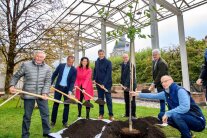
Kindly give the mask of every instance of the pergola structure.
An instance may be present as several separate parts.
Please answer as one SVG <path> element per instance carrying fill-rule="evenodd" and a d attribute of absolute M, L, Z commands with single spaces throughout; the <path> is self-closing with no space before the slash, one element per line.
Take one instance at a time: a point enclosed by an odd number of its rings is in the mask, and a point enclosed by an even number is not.
<path fill-rule="evenodd" d="M 108 32 L 118 28 L 118 26 L 122 25 L 125 23 L 127 15 L 126 14 L 129 9 L 128 5 L 130 4 L 134 6 L 137 0 L 71 0 L 67 1 L 68 5 L 63 5 L 67 7 L 66 8 L 61 14 L 53 23 L 52 28 L 57 26 L 61 24 L 62 28 L 71 28 L 69 29 L 65 29 L 69 34 L 73 34 L 73 36 L 69 37 L 68 42 L 74 46 L 74 53 L 76 60 L 75 64 L 77 65 L 79 60 L 79 52 L 82 51 L 85 56 L 85 50 L 90 48 L 101 44 L 102 49 L 107 50 L 107 42 L 114 40 L 114 37 L 106 37 L 106 32 Z M 151 21 L 151 34 L 152 36 L 151 41 L 152 49 L 159 48 L 159 43 L 158 22 L 166 19 L 173 16 L 177 16 L 179 41 L 181 60 L 182 69 L 183 85 L 186 89 L 190 90 L 187 59 L 187 55 L 185 41 L 185 35 L 183 19 L 183 12 L 187 11 L 207 3 L 207 0 L 139 0 L 138 9 L 137 7 L 135 17 L 134 24 L 135 26 L 143 28 L 145 23 Z M 110 14 L 105 18 L 101 17 L 99 13 L 104 8 Z M 153 8 L 160 9 L 158 10 L 150 10 L 150 18 L 143 14 L 144 10 Z"/>

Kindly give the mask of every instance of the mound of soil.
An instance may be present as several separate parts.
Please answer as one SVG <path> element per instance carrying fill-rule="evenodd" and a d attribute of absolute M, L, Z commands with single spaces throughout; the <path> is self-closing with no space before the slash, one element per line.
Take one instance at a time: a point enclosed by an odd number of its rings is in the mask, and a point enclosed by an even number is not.
<path fill-rule="evenodd" d="M 151 117 L 146 117 L 144 118 L 139 118 L 135 120 L 133 120 L 133 129 L 139 130 L 139 134 L 137 135 L 130 135 L 129 133 L 128 137 L 126 134 L 123 134 L 122 129 L 124 128 L 128 128 L 129 124 L 128 121 L 114 121 L 106 125 L 106 127 L 101 136 L 101 138 L 135 138 L 164 138 L 166 137 L 165 134 L 157 127 L 153 125 L 159 123 L 159 120 L 157 118 Z"/>
<path fill-rule="evenodd" d="M 93 138 L 98 134 L 100 133 L 103 127 L 104 126 L 108 123 L 105 122 L 100 120 L 83 119 L 81 119 L 77 121 L 71 125 L 65 130 L 64 130 L 62 134 L 61 133 L 62 138 Z"/>

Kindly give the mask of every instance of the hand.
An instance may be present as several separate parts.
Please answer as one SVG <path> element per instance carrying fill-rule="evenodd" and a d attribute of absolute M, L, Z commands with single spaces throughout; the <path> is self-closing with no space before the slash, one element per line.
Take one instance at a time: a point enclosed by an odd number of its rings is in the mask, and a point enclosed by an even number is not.
<path fill-rule="evenodd" d="M 202 79 L 198 79 L 196 82 L 197 85 L 202 85 Z"/>
<path fill-rule="evenodd" d="M 85 93 L 85 89 L 82 89 L 82 92 Z"/>
<path fill-rule="evenodd" d="M 16 90 L 14 86 L 11 86 L 9 89 L 10 93 L 15 94 L 16 92 Z"/>
<path fill-rule="evenodd" d="M 165 123 L 167 123 L 168 118 L 165 114 L 162 118 L 162 122 Z"/>
<path fill-rule="evenodd" d="M 47 94 L 42 94 L 43 98 L 42 96 L 42 99 L 47 100 L 48 100 Z"/>
<path fill-rule="evenodd" d="M 103 90 L 105 88 L 104 85 L 100 85 L 100 86 Z"/>
<path fill-rule="evenodd" d="M 72 97 L 72 92 L 69 91 L 68 93 L 68 97 Z"/>
<path fill-rule="evenodd" d="M 148 90 L 150 91 L 154 91 L 153 90 L 155 87 L 156 86 L 152 83 L 149 88 Z"/>
<path fill-rule="evenodd" d="M 95 79 L 94 81 L 93 79 L 93 83 L 96 83 Z"/>
<path fill-rule="evenodd" d="M 131 91 L 129 92 L 131 96 L 136 96 L 134 97 L 138 96 L 138 93 L 134 92 L 135 91 Z"/>

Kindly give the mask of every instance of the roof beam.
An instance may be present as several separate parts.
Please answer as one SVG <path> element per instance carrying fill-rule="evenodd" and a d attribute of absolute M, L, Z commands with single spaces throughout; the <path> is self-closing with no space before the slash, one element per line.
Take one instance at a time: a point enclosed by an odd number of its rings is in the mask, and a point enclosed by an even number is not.
<path fill-rule="evenodd" d="M 84 42 L 89 42 L 90 44 L 90 42 L 98 44 L 102 43 L 101 42 L 101 40 L 97 40 L 84 37 L 79 37 L 79 40 L 86 41 Z"/>
<path fill-rule="evenodd" d="M 163 6 L 163 7 L 171 12 L 176 15 L 181 15 L 182 11 L 181 13 L 181 9 L 180 11 L 179 9 L 175 7 L 171 4 L 165 0 L 156 0 L 156 3 Z"/>

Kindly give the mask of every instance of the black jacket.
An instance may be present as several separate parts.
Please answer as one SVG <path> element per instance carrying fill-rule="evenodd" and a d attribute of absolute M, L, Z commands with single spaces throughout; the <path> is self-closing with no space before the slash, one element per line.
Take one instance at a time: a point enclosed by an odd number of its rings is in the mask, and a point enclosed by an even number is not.
<path fill-rule="evenodd" d="M 123 63 L 121 65 L 121 82 L 120 83 L 124 86 L 128 88 L 130 88 L 130 62 L 127 62 L 126 66 L 123 61 Z M 135 72 L 135 68 L 134 71 L 134 75 L 133 79 L 134 77 L 133 82 L 134 82 L 133 85 L 133 90 L 135 90 L 137 85 L 136 83 Z"/>
<path fill-rule="evenodd" d="M 112 84 L 112 66 L 111 61 L 110 61 L 105 58 L 100 60 L 99 58 L 98 58 L 95 63 L 95 66 L 93 76 L 93 80 L 94 80 L 98 83 L 102 85 L 104 85 L 105 88 L 109 90 L 111 90 Z"/>
<path fill-rule="evenodd" d="M 161 77 L 165 75 L 168 75 L 168 66 L 165 60 L 161 58 L 159 58 L 155 67 L 155 62 L 153 59 L 153 64 L 152 71 L 154 83 L 155 84 L 157 88 L 162 87 L 161 82 Z"/>

